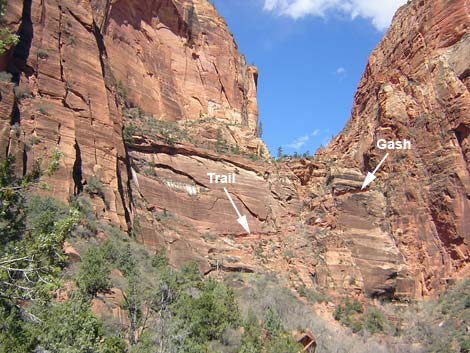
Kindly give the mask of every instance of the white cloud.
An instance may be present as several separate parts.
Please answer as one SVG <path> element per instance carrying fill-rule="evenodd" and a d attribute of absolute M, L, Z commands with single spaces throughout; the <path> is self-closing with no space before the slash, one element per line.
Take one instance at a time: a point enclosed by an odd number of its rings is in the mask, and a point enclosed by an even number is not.
<path fill-rule="evenodd" d="M 395 12 L 399 7 L 407 2 L 407 0 L 383 0 L 379 1 L 375 0 L 264 0 L 264 10 L 271 11 L 296 19 L 310 15 L 320 17 L 325 17 L 330 12 L 337 12 L 345 14 L 351 17 L 351 19 L 358 17 L 369 19 L 378 30 L 384 30 L 388 27 Z"/>
<path fill-rule="evenodd" d="M 296 139 L 290 143 L 284 146 L 295 150 L 299 150 L 300 149 L 312 138 L 320 135 L 321 131 L 318 129 L 316 129 L 309 135 L 302 136 Z"/>
<path fill-rule="evenodd" d="M 304 146 L 308 141 L 311 138 L 307 135 L 295 139 L 292 143 L 286 145 L 286 147 L 298 150 Z"/>
<path fill-rule="evenodd" d="M 336 69 L 336 75 L 339 76 L 344 76 L 346 73 L 346 69 L 344 67 L 340 67 Z"/>

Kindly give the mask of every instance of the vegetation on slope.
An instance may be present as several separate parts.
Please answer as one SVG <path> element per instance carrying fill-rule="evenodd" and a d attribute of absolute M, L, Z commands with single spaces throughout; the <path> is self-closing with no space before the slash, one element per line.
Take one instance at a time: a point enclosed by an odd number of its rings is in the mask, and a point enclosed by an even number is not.
<path fill-rule="evenodd" d="M 72 198 L 69 207 L 51 198 L 31 195 L 29 189 L 39 175 L 19 179 L 13 174 L 14 162 L 11 158 L 0 165 L 0 232 L 2 236 L 0 246 L 0 352 L 56 352 L 60 353 L 91 352 L 107 353 L 130 352 L 261 352 L 272 353 L 298 350 L 299 346 L 283 328 L 276 315 L 270 314 L 264 328 L 258 319 L 251 316 L 245 320 L 241 314 L 233 291 L 221 282 L 202 278 L 195 263 L 188 263 L 179 272 L 171 268 L 163 251 L 153 256 L 111 225 L 96 219 L 91 201 L 85 194 Z M 123 291 L 123 301 L 119 304 L 128 316 L 125 324 L 112 317 L 96 317 L 91 308 L 96 300 L 107 301 L 107 294 L 119 289 Z M 70 264 L 62 248 L 66 239 L 79 248 L 82 255 L 79 265 Z M 106 234 L 106 240 L 99 242 L 95 236 L 99 231 Z"/>

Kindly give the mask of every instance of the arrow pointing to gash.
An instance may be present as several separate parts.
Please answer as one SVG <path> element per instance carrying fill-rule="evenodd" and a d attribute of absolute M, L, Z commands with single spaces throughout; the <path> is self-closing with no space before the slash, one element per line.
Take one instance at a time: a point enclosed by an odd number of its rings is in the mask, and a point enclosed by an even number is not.
<path fill-rule="evenodd" d="M 388 157 L 389 155 L 389 153 L 387 153 L 372 173 L 368 172 L 368 173 L 363 183 L 361 190 L 364 190 L 369 184 L 373 182 L 376 178 L 375 174 Z"/>
<path fill-rule="evenodd" d="M 224 186 L 224 190 L 231 203 L 237 214 L 239 218 L 238 217 L 237 221 L 244 229 L 248 234 L 251 234 L 249 226 L 247 220 L 246 216 L 242 216 L 238 210 L 232 198 L 226 188 Z"/>

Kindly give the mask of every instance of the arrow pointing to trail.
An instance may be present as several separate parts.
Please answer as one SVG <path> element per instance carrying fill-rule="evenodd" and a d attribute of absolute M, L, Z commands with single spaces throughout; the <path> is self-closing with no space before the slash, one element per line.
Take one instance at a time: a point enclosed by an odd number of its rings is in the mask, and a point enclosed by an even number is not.
<path fill-rule="evenodd" d="M 226 188 L 224 186 L 224 190 L 231 203 L 237 214 L 239 218 L 237 220 L 238 222 L 244 229 L 248 234 L 251 234 L 249 226 L 247 220 L 246 216 L 242 216 L 238 210 L 232 198 Z"/>
<path fill-rule="evenodd" d="M 368 172 L 363 184 L 361 190 L 364 190 L 369 184 L 373 182 L 376 178 L 375 174 L 388 157 L 390 153 L 386 153 L 386 154 L 378 165 L 372 173 Z"/>

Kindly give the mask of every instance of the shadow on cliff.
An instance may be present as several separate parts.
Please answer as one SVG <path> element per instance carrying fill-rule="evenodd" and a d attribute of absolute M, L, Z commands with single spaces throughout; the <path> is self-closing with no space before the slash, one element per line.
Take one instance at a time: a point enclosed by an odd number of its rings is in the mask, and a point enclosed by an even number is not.
<path fill-rule="evenodd" d="M 8 71 L 13 74 L 13 76 L 15 83 L 19 83 L 21 73 L 25 73 L 26 76 L 30 76 L 34 74 L 34 69 L 26 64 L 30 54 L 34 33 L 33 25 L 31 17 L 32 0 L 23 0 L 23 7 L 21 23 L 18 32 L 19 38 L 19 42 L 16 46 L 13 54 L 13 58 L 9 64 Z"/>

